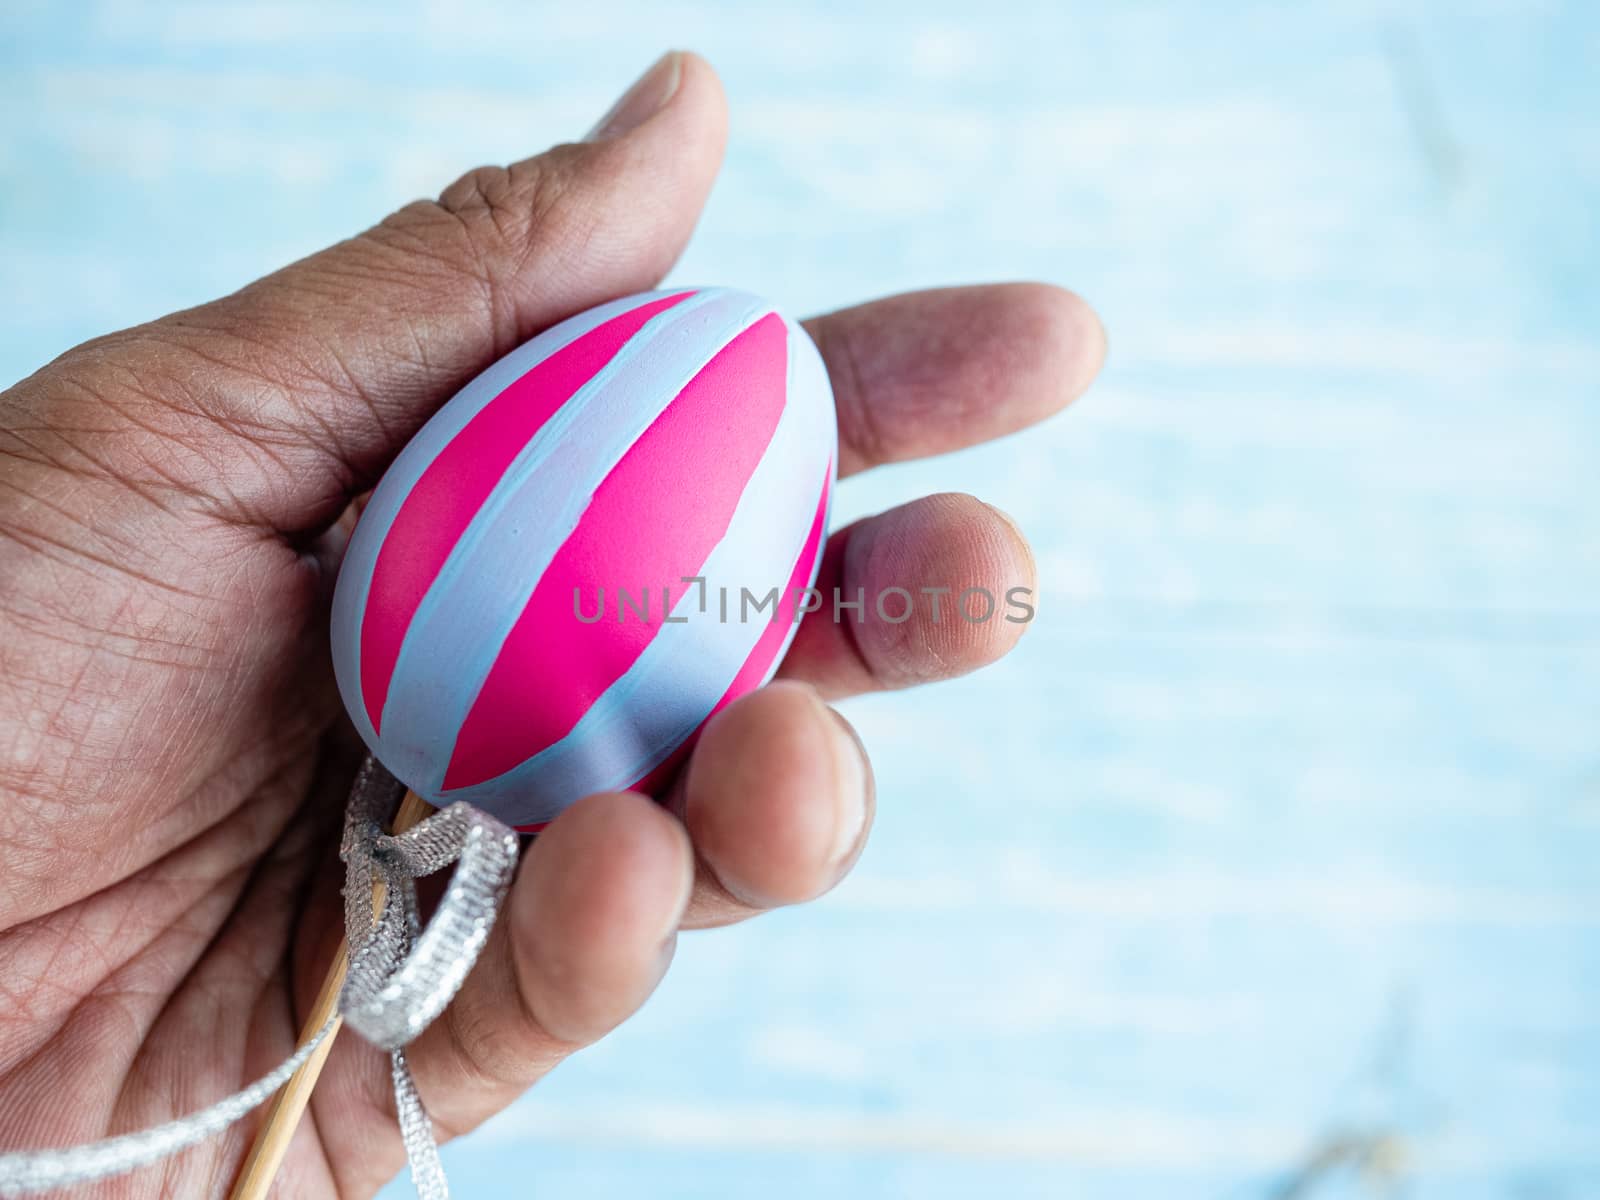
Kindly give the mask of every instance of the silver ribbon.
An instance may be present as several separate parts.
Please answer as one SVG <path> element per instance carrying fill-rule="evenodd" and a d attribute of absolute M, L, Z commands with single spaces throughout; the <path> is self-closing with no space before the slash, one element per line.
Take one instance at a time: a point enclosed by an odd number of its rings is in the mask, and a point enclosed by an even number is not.
<path fill-rule="evenodd" d="M 337 1006 L 344 1021 L 374 1045 L 389 1052 L 400 1129 L 419 1200 L 448 1200 L 448 1190 L 432 1130 L 403 1049 L 444 1010 L 463 984 L 487 938 L 515 870 L 519 839 L 507 826 L 466 803 L 454 803 L 406 831 L 390 835 L 383 831 L 405 788 L 370 756 L 362 766 L 350 796 L 340 852 L 346 866 L 344 906 L 351 965 Z M 225 1130 L 274 1094 L 334 1031 L 338 1018 L 331 1019 L 277 1068 L 243 1090 L 197 1112 L 150 1129 L 74 1147 L 0 1154 L 0 1198 L 19 1197 L 92 1182 L 160 1161 Z M 415 880 L 456 863 L 455 871 L 430 922 L 421 926 Z M 373 888 L 380 883 L 388 889 L 380 913 L 373 914 Z"/>

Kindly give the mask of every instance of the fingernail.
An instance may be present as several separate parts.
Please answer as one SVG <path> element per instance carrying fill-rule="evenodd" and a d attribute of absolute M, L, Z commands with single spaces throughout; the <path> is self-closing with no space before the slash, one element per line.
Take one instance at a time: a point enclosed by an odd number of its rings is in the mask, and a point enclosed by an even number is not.
<path fill-rule="evenodd" d="M 682 54 L 673 50 L 662 56 L 632 85 L 601 119 L 584 140 L 591 142 L 618 138 L 632 131 L 664 107 L 675 93 L 681 80 Z"/>
<path fill-rule="evenodd" d="M 834 791 L 836 810 L 834 841 L 829 854 L 829 865 L 841 865 L 858 847 L 866 824 L 870 781 L 870 776 L 864 749 L 853 729 L 841 716 L 829 709 L 833 731 L 832 748 L 836 785 Z"/>

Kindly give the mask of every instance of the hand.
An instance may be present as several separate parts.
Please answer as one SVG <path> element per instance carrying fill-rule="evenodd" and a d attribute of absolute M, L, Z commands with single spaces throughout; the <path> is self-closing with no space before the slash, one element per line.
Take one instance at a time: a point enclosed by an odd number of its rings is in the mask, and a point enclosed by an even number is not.
<path fill-rule="evenodd" d="M 482 169 L 367 231 L 213 303 L 79 346 L 0 396 L 0 1105 L 0 1149 L 73 1144 L 152 1125 L 198 1108 L 258 1077 L 288 1054 L 341 932 L 335 843 L 358 753 L 333 685 L 326 636 L 328 598 L 354 502 L 429 414 L 483 367 L 552 322 L 609 298 L 654 286 L 685 244 L 720 163 L 726 123 L 721 87 L 703 60 L 673 54 L 642 79 L 591 139 L 506 168 Z M 533 845 L 489 946 L 454 1005 L 410 1050 L 417 1083 L 442 1137 L 470 1129 L 637 1009 L 667 967 L 678 930 L 724 924 L 826 892 L 857 858 L 873 812 L 872 778 L 855 736 L 826 700 L 960 674 L 1006 653 L 1022 627 L 1002 621 L 882 622 L 870 610 L 862 624 L 822 611 L 804 621 L 777 681 L 712 720 L 664 806 L 630 793 L 591 796 L 562 815 Z M 908 294 L 809 321 L 832 376 L 839 414 L 840 475 L 1001 436 L 1060 409 L 1089 383 L 1104 353 L 1099 324 L 1075 296 L 1038 284 Z M 818 587 L 876 591 L 908 580 L 1003 590 L 1033 581 L 1030 554 L 1011 522 L 974 498 L 932 495 L 833 533 Z M 284 1196 L 368 1196 L 403 1164 L 384 1056 L 349 1035 L 339 1040 L 284 1166 Z M 222 1138 L 98 1189 L 96 1196 L 222 1196 L 253 1132 L 246 1121 Z"/>

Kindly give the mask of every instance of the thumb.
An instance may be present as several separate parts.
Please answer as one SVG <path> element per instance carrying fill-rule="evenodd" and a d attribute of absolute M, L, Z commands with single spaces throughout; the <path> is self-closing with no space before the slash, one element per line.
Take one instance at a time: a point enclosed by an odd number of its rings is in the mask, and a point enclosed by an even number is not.
<path fill-rule="evenodd" d="M 675 261 L 692 231 L 720 163 L 726 132 L 726 105 L 715 72 L 694 54 L 674 51 L 653 64 L 585 139 L 511 165 L 472 170 L 434 200 L 411 203 L 372 229 L 259 280 L 231 296 L 89 346 L 91 356 L 134 353 L 141 393 L 158 412 L 135 418 L 141 432 L 166 438 L 190 453 L 164 456 L 166 468 L 195 462 L 194 476 L 171 481 L 228 517 L 291 533 L 311 533 L 335 520 L 350 496 L 369 487 L 394 454 L 437 406 L 488 364 L 548 324 L 604 300 L 653 286 Z"/>

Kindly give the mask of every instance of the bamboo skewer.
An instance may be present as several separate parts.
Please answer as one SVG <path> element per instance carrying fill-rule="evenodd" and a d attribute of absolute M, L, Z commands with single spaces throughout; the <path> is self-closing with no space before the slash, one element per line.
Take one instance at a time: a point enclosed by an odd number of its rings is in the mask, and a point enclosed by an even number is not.
<path fill-rule="evenodd" d="M 342 1024 L 335 1016 L 337 1004 L 349 967 L 349 944 L 342 939 L 296 1044 L 303 1044 L 333 1017 L 336 1023 L 311 1057 L 297 1070 L 272 1099 L 230 1196 L 230 1200 L 263 1200 L 267 1196 Z M 432 806 L 408 789 L 392 823 L 392 832 L 399 833 L 411 828 L 433 812 Z M 387 894 L 387 885 L 380 879 L 373 887 L 373 905 L 375 914 L 382 906 Z"/>

